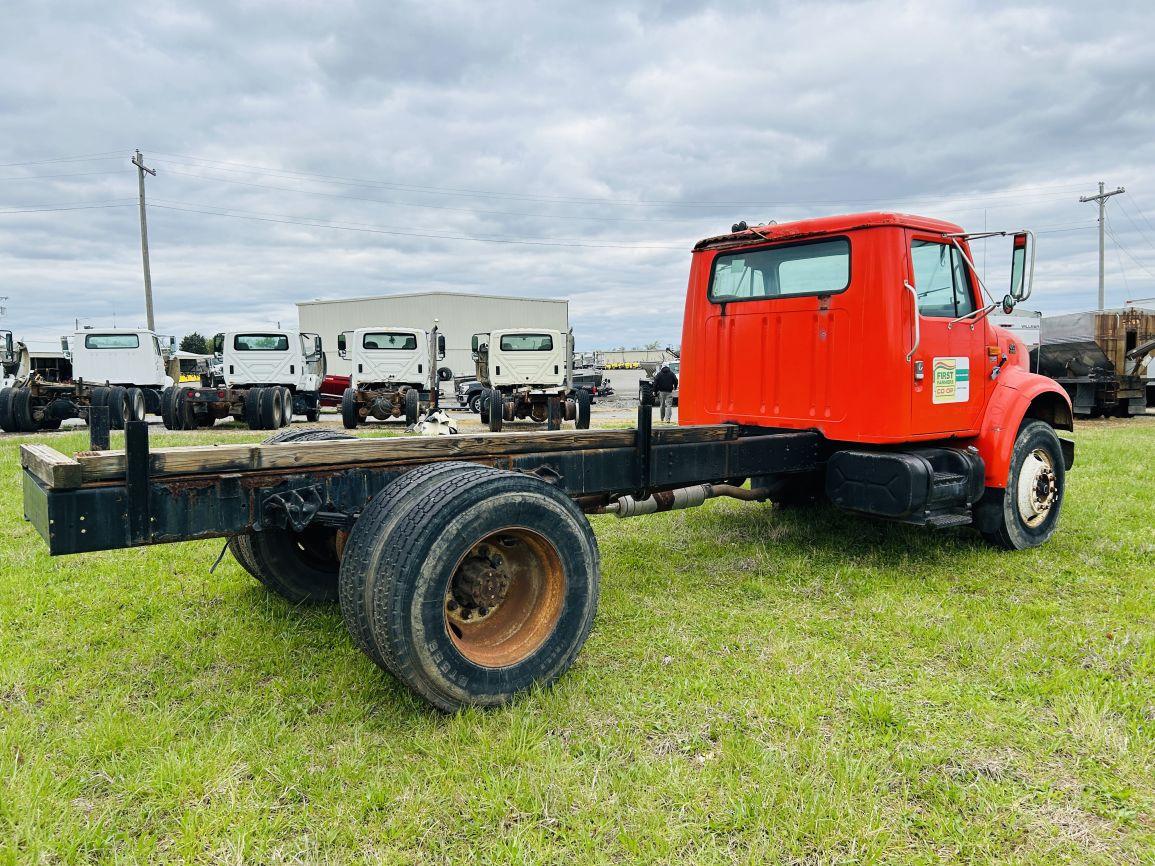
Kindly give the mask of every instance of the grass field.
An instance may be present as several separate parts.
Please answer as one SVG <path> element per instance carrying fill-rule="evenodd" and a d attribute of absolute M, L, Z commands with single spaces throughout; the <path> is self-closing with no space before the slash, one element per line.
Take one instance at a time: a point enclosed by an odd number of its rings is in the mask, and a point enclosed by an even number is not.
<path fill-rule="evenodd" d="M 604 559 L 599 621 L 574 669 L 554 687 L 498 711 L 443 716 L 431 711 L 353 648 L 335 607 L 295 608 L 265 593 L 229 556 L 209 575 L 221 543 L 207 542 L 50 560 L 21 511 L 17 438 L 0 443 L 0 863 L 438 863 L 1130 863 L 1155 862 L 1155 418 L 1084 425 L 1060 532 L 1042 549 L 1016 554 L 990 551 L 968 533 L 936 533 L 853 518 L 830 509 L 781 510 L 719 500 L 697 510 L 634 520 L 593 519 Z M 86 447 L 82 433 L 51 439 L 61 451 Z M 236 430 L 215 437 L 251 441 L 255 434 Z"/>

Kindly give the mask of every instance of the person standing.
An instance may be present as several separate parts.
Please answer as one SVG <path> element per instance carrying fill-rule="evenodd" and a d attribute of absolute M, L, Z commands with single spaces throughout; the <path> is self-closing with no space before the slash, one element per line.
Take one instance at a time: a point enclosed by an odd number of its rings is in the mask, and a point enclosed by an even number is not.
<path fill-rule="evenodd" d="M 673 399 L 673 391 L 678 388 L 678 377 L 670 368 L 667 363 L 663 363 L 660 369 L 655 375 L 653 381 L 653 386 L 658 398 L 660 410 L 660 418 L 662 422 L 672 421 Z"/>

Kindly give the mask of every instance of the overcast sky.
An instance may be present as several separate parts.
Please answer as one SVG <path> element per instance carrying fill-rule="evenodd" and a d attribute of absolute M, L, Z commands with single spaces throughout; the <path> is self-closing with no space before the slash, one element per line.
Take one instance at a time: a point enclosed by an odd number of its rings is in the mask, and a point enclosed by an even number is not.
<path fill-rule="evenodd" d="M 1155 296 L 1155 15 L 1149 3 L 632 3 L 230 2 L 187 4 L 6 2 L 0 36 L 0 266 L 7 326 L 20 337 L 54 337 L 81 324 L 144 324 L 134 147 L 158 173 L 148 180 L 150 245 L 158 331 L 180 334 L 251 323 L 296 326 L 295 300 L 435 289 L 568 298 L 579 348 L 678 342 L 690 246 L 741 218 L 752 222 L 875 209 L 902 210 L 955 220 L 970 229 L 1031 227 L 1040 232 L 1034 307 L 1049 312 L 1087 309 L 1096 303 L 1096 210 L 1077 201 L 1101 180 L 1128 189 L 1109 203 L 1108 303 Z M 1001 296 L 1007 245 L 991 242 L 977 257 Z"/>

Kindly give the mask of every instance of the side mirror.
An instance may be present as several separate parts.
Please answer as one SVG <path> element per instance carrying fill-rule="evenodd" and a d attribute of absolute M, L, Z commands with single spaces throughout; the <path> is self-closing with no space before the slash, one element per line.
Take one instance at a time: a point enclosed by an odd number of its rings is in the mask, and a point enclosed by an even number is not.
<path fill-rule="evenodd" d="M 223 355 L 224 345 L 224 334 L 217 334 L 213 337 L 212 346 L 212 354 Z"/>
<path fill-rule="evenodd" d="M 314 335 L 313 339 L 314 345 L 313 353 L 316 360 L 320 360 L 323 354 L 323 343 L 320 335 Z"/>
<path fill-rule="evenodd" d="M 446 341 L 445 336 L 439 334 L 437 339 L 438 341 L 438 360 L 444 359 L 446 352 Z"/>
<path fill-rule="evenodd" d="M 1029 242 L 1030 236 L 1028 232 L 1021 232 L 1013 235 L 1013 244 L 1011 270 L 1011 280 L 1009 295 L 1015 302 L 1021 301 L 1030 295 L 1033 276 L 1033 244 Z M 1028 261 L 1028 252 L 1031 253 Z"/>
<path fill-rule="evenodd" d="M 337 337 L 337 351 L 340 358 L 347 358 L 346 350 L 347 342 L 345 333 L 340 333 Z"/>
<path fill-rule="evenodd" d="M 63 355 L 68 359 L 71 359 L 70 337 L 62 336 L 60 340 Z"/>
<path fill-rule="evenodd" d="M 475 353 L 479 351 L 479 334 L 475 334 L 472 338 L 471 343 L 471 350 Z"/>
<path fill-rule="evenodd" d="M 1002 312 L 1007 315 L 1012 313 L 1016 303 L 1015 299 L 1009 293 L 1003 297 L 1001 306 Z"/>

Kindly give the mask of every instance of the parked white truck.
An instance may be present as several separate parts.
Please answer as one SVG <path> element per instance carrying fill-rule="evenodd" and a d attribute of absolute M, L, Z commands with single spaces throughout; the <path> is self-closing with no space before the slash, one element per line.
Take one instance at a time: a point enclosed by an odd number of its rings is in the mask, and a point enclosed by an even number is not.
<path fill-rule="evenodd" d="M 52 381 L 32 371 L 9 387 L 0 389 L 0 425 L 6 432 L 29 432 L 58 429 L 64 419 L 78 417 L 88 420 L 92 406 L 108 406 L 109 426 L 121 430 L 127 420 L 144 420 L 146 413 L 160 411 L 162 392 L 174 384 L 168 369 L 175 342 L 172 336 L 160 336 L 146 329 L 121 329 L 89 330 L 85 329 L 61 338 L 62 353 L 71 363 L 72 377 L 70 381 Z"/>
<path fill-rule="evenodd" d="M 529 418 L 539 423 L 546 422 L 549 430 L 560 429 L 562 421 L 574 421 L 577 429 L 588 429 L 590 424 L 590 393 L 584 389 L 572 389 L 573 371 L 573 332 L 537 329 L 503 329 L 473 335 L 472 346 L 478 380 L 485 388 L 480 402 L 482 419 L 487 420 L 491 431 L 500 432 L 503 422 Z"/>
<path fill-rule="evenodd" d="M 198 387 L 179 386 L 166 390 L 162 396 L 161 414 L 167 429 L 191 429 L 213 425 L 216 420 L 228 417 L 244 421 L 252 429 L 274 429 L 289 425 L 294 415 L 304 415 L 309 422 L 318 420 L 320 384 L 324 377 L 324 357 L 320 335 L 287 330 L 269 329 L 220 333 L 214 337 L 213 350 L 216 359 Z"/>
<path fill-rule="evenodd" d="M 426 413 L 438 406 L 440 382 L 452 379 L 452 372 L 447 368 L 437 368 L 436 362 L 446 357 L 445 339 L 435 324 L 431 330 L 401 327 L 373 327 L 344 332 L 338 336 L 338 355 L 351 361 L 350 385 L 343 393 L 341 406 L 343 425 L 352 430 L 372 417 L 380 421 L 403 416 L 407 425 L 412 426 Z"/>

